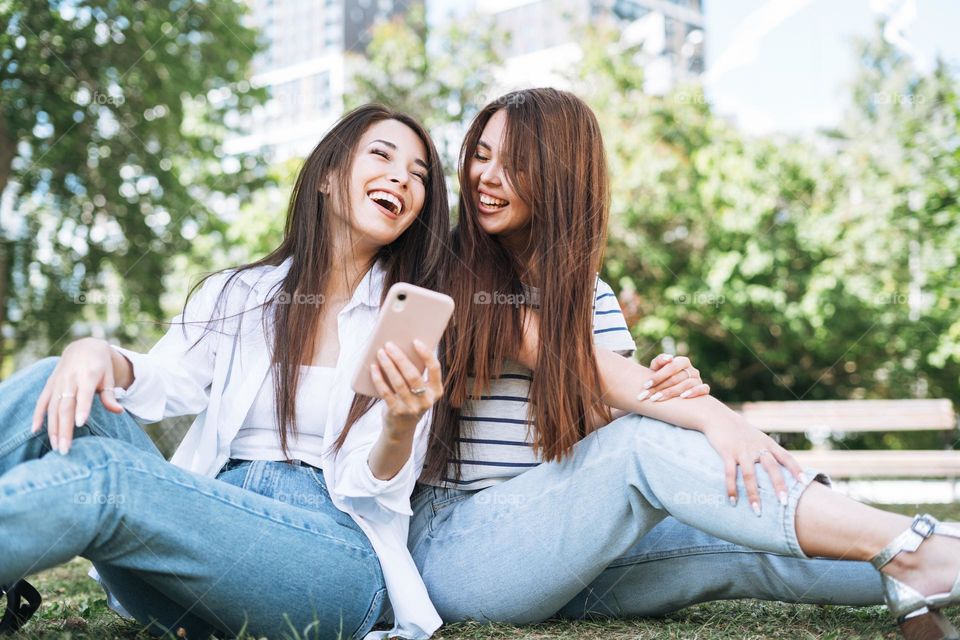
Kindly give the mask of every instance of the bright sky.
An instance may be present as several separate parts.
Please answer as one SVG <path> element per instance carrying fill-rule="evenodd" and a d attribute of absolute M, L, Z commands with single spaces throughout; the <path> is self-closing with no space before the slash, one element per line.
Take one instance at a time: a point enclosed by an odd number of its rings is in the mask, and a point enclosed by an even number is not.
<path fill-rule="evenodd" d="M 921 68 L 930 69 L 938 55 L 960 69 L 960 0 L 703 0 L 706 23 L 706 61 L 705 92 L 720 114 L 733 117 L 745 130 L 760 133 L 772 131 L 805 132 L 838 123 L 846 107 L 846 85 L 854 75 L 853 38 L 873 36 L 875 22 L 888 15 L 893 24 L 889 36 L 904 50 L 911 53 Z M 428 12 L 434 20 L 466 11 L 471 3 L 460 0 L 428 0 Z M 500 10 L 532 0 L 473 0 L 474 4 L 488 10 Z"/>
<path fill-rule="evenodd" d="M 903 25 L 890 34 L 904 50 L 911 52 L 920 68 L 930 69 L 938 56 L 960 68 L 960 0 L 704 0 L 706 23 L 707 65 L 706 92 L 718 113 L 733 116 L 741 126 L 755 132 L 776 130 L 798 132 L 837 124 L 846 106 L 845 84 L 853 77 L 855 66 L 851 43 L 854 38 L 872 35 L 875 21 L 886 14 L 894 16 L 894 24 Z"/>

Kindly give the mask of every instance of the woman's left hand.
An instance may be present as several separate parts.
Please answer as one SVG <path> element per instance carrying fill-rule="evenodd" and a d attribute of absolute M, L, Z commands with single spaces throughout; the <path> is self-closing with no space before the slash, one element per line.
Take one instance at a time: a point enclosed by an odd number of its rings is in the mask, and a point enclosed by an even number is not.
<path fill-rule="evenodd" d="M 780 502 L 785 505 L 787 498 L 787 487 L 783 475 L 782 468 L 786 470 L 799 481 L 803 481 L 803 470 L 793 455 L 769 436 L 749 423 L 739 415 L 732 420 L 719 422 L 702 431 L 708 440 L 723 459 L 728 498 L 734 506 L 738 500 L 737 477 L 737 467 L 741 470 L 748 499 L 755 513 L 759 516 L 761 512 L 761 504 L 757 478 L 756 465 L 760 465 L 770 478 Z"/>
<path fill-rule="evenodd" d="M 657 402 L 677 397 L 686 399 L 708 395 L 711 388 L 701 379 L 699 370 L 692 366 L 691 361 L 685 356 L 674 356 L 667 354 L 660 354 L 651 361 L 650 368 L 654 373 L 651 379 L 647 381 L 642 392 L 638 395 L 638 399 L 642 401 L 646 399 Z"/>

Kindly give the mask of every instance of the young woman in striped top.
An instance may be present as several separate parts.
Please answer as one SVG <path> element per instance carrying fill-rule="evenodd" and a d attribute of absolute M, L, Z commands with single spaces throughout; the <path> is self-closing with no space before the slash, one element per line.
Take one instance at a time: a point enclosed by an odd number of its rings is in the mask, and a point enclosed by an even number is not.
<path fill-rule="evenodd" d="M 447 287 L 458 305 L 442 349 L 448 393 L 436 408 L 426 469 L 415 497 L 409 544 L 436 607 L 446 621 L 471 619 L 525 623 L 555 616 L 661 614 L 702 600 L 743 597 L 855 604 L 887 603 L 908 634 L 947 624 L 937 609 L 960 600 L 960 530 L 923 516 L 914 521 L 862 505 L 830 490 L 825 475 L 802 469 L 788 451 L 710 396 L 662 401 L 642 399 L 651 371 L 623 357 L 635 348 L 608 285 L 597 279 L 608 216 L 608 179 L 599 127 L 590 109 L 571 93 L 539 88 L 510 94 L 485 107 L 470 126 L 461 151 L 459 225 L 454 233 Z M 611 422 L 614 409 L 632 413 Z"/>

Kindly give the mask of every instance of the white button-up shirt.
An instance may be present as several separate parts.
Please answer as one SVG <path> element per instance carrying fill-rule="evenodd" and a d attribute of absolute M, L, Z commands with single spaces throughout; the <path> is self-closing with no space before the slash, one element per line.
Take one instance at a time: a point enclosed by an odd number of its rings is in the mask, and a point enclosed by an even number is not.
<path fill-rule="evenodd" d="M 173 416 L 199 414 L 171 459 L 173 464 L 213 478 L 229 457 L 230 446 L 270 368 L 271 326 L 264 333 L 261 305 L 272 291 L 278 288 L 289 268 L 290 259 L 277 267 L 260 267 L 239 273 L 218 307 L 214 305 L 231 272 L 214 275 L 190 300 L 183 315 L 176 317 L 170 329 L 146 355 L 117 347 L 132 363 L 136 380 L 126 390 L 117 389 L 117 397 L 122 407 L 146 423 Z M 395 620 L 393 630 L 368 633 L 367 639 L 388 637 L 427 638 L 442 624 L 406 545 L 411 508 L 409 499 L 426 457 L 430 412 L 417 425 L 412 455 L 395 477 L 386 481 L 374 478 L 366 459 L 382 430 L 382 412 L 377 405 L 353 425 L 340 451 L 324 451 L 322 469 L 329 494 L 335 506 L 351 516 L 368 537 L 379 558 Z M 365 276 L 337 318 L 340 347 L 332 393 L 325 420 L 324 442 L 335 443 L 343 427 L 354 395 L 349 382 L 375 326 L 383 290 L 384 271 L 377 263 Z M 212 331 L 203 334 L 209 320 L 213 319 Z"/>

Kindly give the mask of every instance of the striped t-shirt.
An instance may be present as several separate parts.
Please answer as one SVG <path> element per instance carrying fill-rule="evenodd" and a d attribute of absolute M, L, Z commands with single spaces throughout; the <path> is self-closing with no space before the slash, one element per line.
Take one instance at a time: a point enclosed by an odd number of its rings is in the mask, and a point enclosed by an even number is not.
<path fill-rule="evenodd" d="M 481 397 L 470 396 L 460 414 L 460 479 L 456 482 L 455 467 L 451 464 L 444 479 L 434 485 L 474 490 L 494 485 L 509 479 L 542 462 L 533 450 L 533 425 L 529 411 L 529 394 L 532 372 L 518 363 L 508 359 L 499 378 L 490 380 L 490 389 Z M 595 293 L 593 328 L 595 345 L 629 356 L 633 354 L 635 345 L 616 297 L 609 285 L 598 278 Z M 525 288 L 525 301 L 537 307 L 538 291 Z M 469 379 L 467 388 L 472 388 L 473 379 Z"/>

